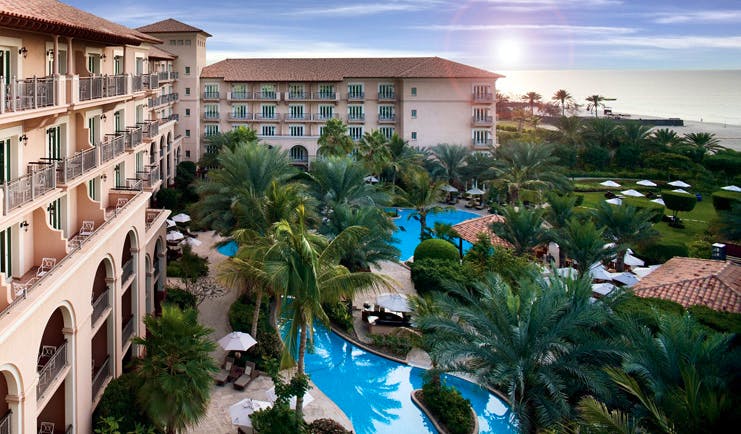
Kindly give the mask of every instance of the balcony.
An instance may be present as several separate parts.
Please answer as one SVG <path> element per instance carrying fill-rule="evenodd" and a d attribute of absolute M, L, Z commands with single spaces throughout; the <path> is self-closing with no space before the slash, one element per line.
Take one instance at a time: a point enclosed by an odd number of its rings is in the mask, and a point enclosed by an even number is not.
<path fill-rule="evenodd" d="M 152 229 L 153 225 L 159 218 L 165 214 L 169 210 L 159 209 L 147 209 L 145 217 L 145 230 L 148 231 Z M 156 265 L 159 261 L 154 261 Z"/>
<path fill-rule="evenodd" d="M 4 211 L 6 215 L 12 210 L 30 202 L 50 191 L 56 188 L 56 162 L 54 163 L 45 163 L 42 165 L 32 165 L 28 168 L 29 173 L 13 180 L 8 181 L 3 185 L 4 195 Z"/>
<path fill-rule="evenodd" d="M 92 389 L 92 393 L 93 401 L 101 391 L 103 386 L 108 378 L 112 377 L 111 370 L 110 358 L 108 355 L 105 360 L 98 370 L 93 373 Z"/>
<path fill-rule="evenodd" d="M 160 82 L 176 80 L 178 77 L 178 73 L 176 72 L 169 71 L 166 71 L 162 72 L 158 72 L 157 75 L 158 79 Z"/>
<path fill-rule="evenodd" d="M 287 121 L 302 122 L 311 120 L 311 116 L 307 113 L 286 113 L 288 114 L 284 114 L 284 120 Z"/>
<path fill-rule="evenodd" d="M 125 324 L 122 330 L 122 346 L 125 347 L 126 345 L 133 336 L 134 332 L 134 319 L 133 314 Z"/>
<path fill-rule="evenodd" d="M 331 91 L 333 92 L 322 92 L 312 93 L 311 96 L 311 100 L 316 101 L 336 101 L 337 99 L 337 92 Z"/>
<path fill-rule="evenodd" d="M 391 91 L 393 92 L 379 92 L 378 96 L 378 100 L 381 101 L 395 101 L 396 99 L 395 92 Z"/>
<path fill-rule="evenodd" d="M 251 121 L 253 118 L 253 114 L 249 113 L 233 113 L 229 114 L 228 119 L 231 122 L 244 122 Z"/>
<path fill-rule="evenodd" d="M 101 164 L 112 160 L 125 152 L 125 139 L 124 135 L 118 134 L 107 134 L 103 142 L 98 147 L 100 150 L 100 158 L 99 160 Z"/>
<path fill-rule="evenodd" d="M 145 90 L 145 88 L 142 75 L 133 75 L 132 78 L 132 92 L 140 92 Z"/>
<path fill-rule="evenodd" d="M 148 99 L 148 107 L 153 108 L 162 105 L 174 102 L 178 100 L 178 93 L 164 94 L 166 95 L 155 96 Z"/>
<path fill-rule="evenodd" d="M 257 91 L 259 92 L 254 92 L 253 97 L 256 100 L 264 100 L 277 101 L 278 99 L 278 93 L 274 91 Z"/>
<path fill-rule="evenodd" d="M 363 114 L 349 114 L 347 117 L 347 123 L 364 123 L 365 121 L 365 115 Z"/>
<path fill-rule="evenodd" d="M 378 123 L 381 124 L 395 123 L 396 122 L 396 118 L 395 114 L 387 114 L 385 115 L 379 115 L 378 118 Z"/>
<path fill-rule="evenodd" d="M 157 164 L 145 166 L 145 171 L 137 171 L 137 179 L 141 180 L 143 188 L 151 189 L 155 187 L 160 180 L 160 174 L 159 169 Z"/>
<path fill-rule="evenodd" d="M 364 92 L 351 92 L 353 93 L 348 93 L 347 98 L 348 100 L 353 101 L 360 101 L 364 100 L 365 96 L 364 97 Z"/>
<path fill-rule="evenodd" d="M 312 120 L 318 122 L 325 122 L 331 119 L 338 119 L 339 115 L 335 113 L 331 114 L 328 114 L 316 113 L 312 115 Z"/>
<path fill-rule="evenodd" d="M 217 91 L 207 91 L 203 93 L 203 99 L 206 100 L 219 100 L 220 98 L 220 93 Z"/>
<path fill-rule="evenodd" d="M 493 117 L 491 116 L 474 116 L 472 119 L 472 125 L 475 126 L 492 126 L 493 124 Z"/>
<path fill-rule="evenodd" d="M 91 171 L 99 166 L 100 158 L 99 154 L 100 148 L 96 147 L 75 153 L 73 156 L 65 158 L 57 163 L 57 183 L 65 185 L 71 181 Z"/>
<path fill-rule="evenodd" d="M 221 115 L 217 112 L 204 112 L 203 116 L 203 120 L 205 121 L 218 122 Z"/>
<path fill-rule="evenodd" d="M 104 76 L 79 77 L 79 101 L 85 101 L 123 95 L 127 94 L 127 75 L 106 75 Z"/>
<path fill-rule="evenodd" d="M 158 89 L 159 85 L 159 83 L 158 74 L 154 73 L 150 74 L 146 74 L 142 76 L 142 79 L 143 85 L 146 89 L 150 90 L 154 90 Z"/>
<path fill-rule="evenodd" d="M 226 95 L 228 100 L 239 101 L 245 101 L 252 100 L 252 94 L 251 92 L 243 91 L 240 91 L 236 92 L 230 92 Z"/>
<path fill-rule="evenodd" d="M 21 80 L 11 79 L 7 86 L 0 86 L 0 113 L 15 112 L 54 106 L 58 104 L 57 90 L 57 78 L 51 77 L 44 77 L 40 78 L 35 77 Z M 4 82 L 5 78 L 0 76 L 0 82 Z"/>
<path fill-rule="evenodd" d="M 473 146 L 476 147 L 489 147 L 493 145 L 493 139 L 480 139 L 474 138 L 472 141 Z"/>
<path fill-rule="evenodd" d="M 270 114 L 261 114 L 259 113 L 254 115 L 254 119 L 257 121 L 268 121 L 275 122 L 279 121 L 279 115 L 274 113 Z"/>
<path fill-rule="evenodd" d="M 48 359 L 39 372 L 39 380 L 37 384 L 37 401 L 41 401 L 44 397 L 49 388 L 55 381 L 63 371 L 66 366 L 68 366 L 67 349 L 67 343 L 64 343 L 56 348 L 55 353 Z"/>
<path fill-rule="evenodd" d="M 121 132 L 124 137 L 125 147 L 128 150 L 132 150 L 138 146 L 143 143 L 143 130 L 141 126 L 129 126 L 126 130 Z"/>
<path fill-rule="evenodd" d="M 93 325 L 96 324 L 105 311 L 110 305 L 109 296 L 110 291 L 107 289 L 97 297 L 92 303 L 93 312 L 92 313 L 91 322 Z"/>
<path fill-rule="evenodd" d="M 494 95 L 491 93 L 474 93 L 473 92 L 472 97 L 473 102 L 480 103 L 490 103 L 494 102 Z"/>
<path fill-rule="evenodd" d="M 137 126 L 141 126 L 144 139 L 145 138 L 151 140 L 159 134 L 159 122 L 154 120 L 149 120 L 137 124 Z"/>
<path fill-rule="evenodd" d="M 179 121 L 179 114 L 177 114 L 173 113 L 168 116 L 164 117 L 161 119 L 162 123 L 173 121 Z"/>
<path fill-rule="evenodd" d="M 311 95 L 304 92 L 287 92 L 283 95 L 285 95 L 285 100 L 288 101 L 304 101 L 309 100 L 309 96 Z"/>

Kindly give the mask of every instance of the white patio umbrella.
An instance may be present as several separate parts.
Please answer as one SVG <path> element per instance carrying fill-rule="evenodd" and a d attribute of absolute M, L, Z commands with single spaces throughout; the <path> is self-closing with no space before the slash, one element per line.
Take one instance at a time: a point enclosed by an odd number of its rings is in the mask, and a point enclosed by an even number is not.
<path fill-rule="evenodd" d="M 621 187 L 621 185 L 611 180 L 607 180 L 600 183 L 601 186 L 615 188 Z"/>
<path fill-rule="evenodd" d="M 190 216 L 184 213 L 180 213 L 171 218 L 173 219 L 172 220 L 178 223 L 186 223 L 191 221 L 191 220 Z"/>
<path fill-rule="evenodd" d="M 202 242 L 199 240 L 195 238 L 187 237 L 184 242 L 192 247 L 194 247 L 202 245 Z"/>
<path fill-rule="evenodd" d="M 176 222 L 170 219 L 166 219 L 166 223 L 168 228 L 177 226 L 176 225 Z"/>
<path fill-rule="evenodd" d="M 651 202 L 659 204 L 663 206 L 665 206 L 665 203 L 663 199 L 659 198 L 651 200 Z"/>
<path fill-rule="evenodd" d="M 643 197 L 644 195 L 636 190 L 632 189 L 628 189 L 630 190 L 621 191 L 621 195 L 622 194 L 626 196 L 637 197 Z"/>
<path fill-rule="evenodd" d="M 607 270 L 601 263 L 596 263 L 590 268 L 589 272 L 593 279 L 602 280 L 612 280 L 612 276 Z"/>
<path fill-rule="evenodd" d="M 372 176 L 368 176 L 364 178 L 364 180 L 366 183 L 370 183 L 374 184 L 379 182 L 379 181 L 376 177 Z"/>
<path fill-rule="evenodd" d="M 447 184 L 444 185 L 439 188 L 444 191 L 452 193 L 453 192 L 458 192 L 458 189 L 451 185 Z"/>
<path fill-rule="evenodd" d="M 675 180 L 677 181 L 670 182 L 667 184 L 675 187 L 684 188 L 688 188 L 692 186 L 680 180 Z"/>
<path fill-rule="evenodd" d="M 682 193 L 686 194 L 690 194 L 689 192 L 683 189 L 680 188 L 672 190 L 672 192 Z"/>
<path fill-rule="evenodd" d="M 274 386 L 266 391 L 266 394 L 269 400 L 274 403 L 277 399 L 277 397 Z M 313 396 L 307 392 L 303 395 L 303 408 L 314 400 Z M 296 397 L 294 396 L 289 399 L 289 405 L 291 408 L 295 408 L 296 402 Z"/>
<path fill-rule="evenodd" d="M 485 192 L 477 187 L 474 187 L 466 191 L 467 194 L 472 195 L 483 195 Z"/>
<path fill-rule="evenodd" d="M 377 296 L 376 300 L 376 304 L 392 311 L 399 312 L 411 312 L 411 308 L 409 305 L 408 299 L 406 295 L 400 294 L 386 293 L 388 294 L 382 294 Z"/>
<path fill-rule="evenodd" d="M 624 264 L 633 267 L 640 267 L 644 265 L 644 261 L 634 256 L 627 252 L 624 256 Z"/>
<path fill-rule="evenodd" d="M 622 205 L 622 200 L 619 198 L 614 198 L 610 199 L 606 199 L 605 201 L 610 204 L 615 205 Z"/>
<path fill-rule="evenodd" d="M 612 280 L 619 282 L 623 284 L 628 287 L 632 287 L 634 285 L 639 282 L 640 279 L 635 275 L 629 272 L 624 272 L 620 273 L 612 273 Z"/>
<path fill-rule="evenodd" d="M 183 240 L 184 236 L 181 232 L 177 231 L 171 231 L 167 233 L 166 238 L 167 241 L 178 241 Z"/>
<path fill-rule="evenodd" d="M 721 188 L 723 190 L 735 192 L 741 192 L 741 187 L 740 187 L 733 185 L 728 185 L 730 186 L 725 186 Z"/>
<path fill-rule="evenodd" d="M 656 187 L 657 185 L 657 184 L 649 180 L 642 180 L 635 183 L 638 185 L 649 187 Z"/>
<path fill-rule="evenodd" d="M 638 267 L 632 268 L 631 272 L 632 271 L 635 274 L 641 279 L 645 277 L 655 270 L 660 266 L 658 265 L 650 265 L 652 266 L 644 267 Z"/>
<path fill-rule="evenodd" d="M 616 289 L 616 286 L 610 283 L 598 283 L 596 284 L 592 284 L 592 292 L 605 296 L 609 294 L 614 290 Z"/>
<path fill-rule="evenodd" d="M 256 411 L 266 409 L 272 406 L 272 403 L 264 401 L 253 400 L 248 398 L 246 398 L 230 406 L 229 413 L 232 424 L 241 427 L 252 428 L 252 425 L 250 415 Z"/>
<path fill-rule="evenodd" d="M 218 340 L 219 345 L 226 351 L 245 351 L 255 345 L 257 342 L 251 335 L 247 333 L 234 331 L 226 335 Z"/>

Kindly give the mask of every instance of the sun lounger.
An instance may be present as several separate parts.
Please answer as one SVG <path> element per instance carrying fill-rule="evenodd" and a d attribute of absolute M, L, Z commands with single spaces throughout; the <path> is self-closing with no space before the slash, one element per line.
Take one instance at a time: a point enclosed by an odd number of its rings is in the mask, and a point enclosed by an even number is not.
<path fill-rule="evenodd" d="M 42 277 L 50 271 L 56 264 L 56 258 L 42 258 L 41 264 L 38 269 L 36 275 L 36 277 Z"/>
<path fill-rule="evenodd" d="M 216 385 L 220 386 L 224 386 L 228 379 L 228 377 L 229 373 L 227 371 L 223 370 L 213 375 L 213 377 Z"/>

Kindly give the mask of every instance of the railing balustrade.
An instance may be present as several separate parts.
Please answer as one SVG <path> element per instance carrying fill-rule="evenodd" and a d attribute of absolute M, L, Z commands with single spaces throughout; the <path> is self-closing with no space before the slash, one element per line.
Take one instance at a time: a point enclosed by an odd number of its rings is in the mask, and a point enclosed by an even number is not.
<path fill-rule="evenodd" d="M 59 375 L 68 364 L 67 355 L 67 344 L 66 342 L 56 348 L 55 353 L 49 359 L 39 372 L 39 380 L 37 386 L 37 400 L 39 401 L 43 399 L 46 392 L 51 384 L 57 379 Z"/>
<path fill-rule="evenodd" d="M 154 90 L 158 88 L 159 86 L 159 81 L 158 76 L 155 72 L 151 74 L 147 74 L 143 75 L 143 83 L 144 87 L 150 90 Z"/>
<path fill-rule="evenodd" d="M 148 188 L 152 188 L 160 179 L 160 174 L 159 170 L 158 165 L 147 165 L 144 171 L 137 171 L 137 179 L 141 180 L 144 187 Z"/>
<path fill-rule="evenodd" d="M 491 93 L 473 93 L 472 96 L 473 101 L 478 102 L 490 102 L 494 101 L 494 95 Z"/>
<path fill-rule="evenodd" d="M 326 120 L 339 118 L 339 114 L 335 113 L 329 114 L 316 113 L 312 115 L 312 119 L 316 121 L 326 121 Z"/>
<path fill-rule="evenodd" d="M 276 100 L 277 98 L 277 92 L 275 91 L 259 91 L 254 93 L 254 98 L 258 100 Z"/>
<path fill-rule="evenodd" d="M 144 90 L 145 89 L 143 77 L 142 75 L 133 75 L 132 78 L 132 91 L 135 92 L 139 92 Z"/>
<path fill-rule="evenodd" d="M 95 168 L 98 167 L 98 148 L 97 147 L 75 153 L 73 156 L 65 158 L 57 163 L 57 182 L 63 184 L 78 177 Z"/>
<path fill-rule="evenodd" d="M 11 434 L 12 430 L 11 417 L 12 413 L 10 410 L 1 418 L 0 419 L 0 434 Z"/>
<path fill-rule="evenodd" d="M 134 333 L 134 318 L 132 315 L 131 317 L 125 325 L 122 330 L 122 338 L 123 346 L 125 346 L 127 342 L 131 339 Z"/>
<path fill-rule="evenodd" d="M 493 145 L 493 139 L 477 139 L 475 138 L 472 140 L 473 146 L 489 146 Z"/>
<path fill-rule="evenodd" d="M 110 358 L 108 355 L 105 360 L 98 370 L 98 371 L 94 373 L 92 384 L 92 394 L 93 400 L 97 396 L 106 380 L 111 376 L 110 362 Z"/>
<path fill-rule="evenodd" d="M 108 97 L 124 95 L 127 93 L 127 75 L 106 75 L 102 76 L 79 77 L 79 101 L 85 101 Z"/>
<path fill-rule="evenodd" d="M 105 140 L 99 145 L 100 151 L 100 160 L 101 164 L 111 160 L 125 152 L 125 139 L 124 135 L 118 134 L 107 134 Z"/>
<path fill-rule="evenodd" d="M 56 94 L 57 80 L 55 77 L 33 77 L 26 79 L 20 79 L 10 78 L 8 85 L 0 84 L 0 113 L 21 111 L 53 106 L 57 104 L 57 92 Z M 5 83 L 6 78 L 0 75 L 0 83 Z"/>
<path fill-rule="evenodd" d="M 4 209 L 6 214 L 10 211 L 27 203 L 32 201 L 37 197 L 42 195 L 56 187 L 56 162 L 50 164 L 46 164 L 40 168 L 31 168 L 29 173 L 7 182 L 3 185 L 4 195 Z"/>
<path fill-rule="evenodd" d="M 337 98 L 337 93 L 335 92 L 318 92 L 312 94 L 312 99 L 315 100 L 336 100 Z"/>
<path fill-rule="evenodd" d="M 110 305 L 109 298 L 109 290 L 107 289 L 102 293 L 94 300 L 92 305 L 93 309 L 92 318 L 92 322 L 94 325 L 103 313 Z"/>

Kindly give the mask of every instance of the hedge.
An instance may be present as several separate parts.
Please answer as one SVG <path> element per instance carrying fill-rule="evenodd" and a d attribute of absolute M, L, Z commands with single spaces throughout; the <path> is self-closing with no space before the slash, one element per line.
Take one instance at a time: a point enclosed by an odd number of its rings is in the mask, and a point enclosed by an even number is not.
<path fill-rule="evenodd" d="M 741 193 L 726 191 L 720 191 L 712 193 L 713 205 L 716 211 L 725 211 L 730 210 L 736 204 L 741 204 Z"/>
<path fill-rule="evenodd" d="M 432 380 L 425 383 L 422 390 L 422 400 L 425 406 L 432 414 L 447 430 L 450 434 L 471 434 L 475 425 L 472 409 L 470 401 L 462 397 L 460 393 L 454 388 L 446 386 L 439 381 Z"/>
<path fill-rule="evenodd" d="M 415 262 L 419 260 L 431 259 L 436 260 L 445 260 L 453 262 L 459 261 L 460 257 L 458 249 L 451 242 L 440 239 L 428 239 L 423 241 L 415 248 L 414 257 Z"/>
<path fill-rule="evenodd" d="M 411 277 L 415 287 L 420 295 L 434 291 L 444 291 L 447 283 L 450 282 L 465 284 L 467 279 L 463 272 L 464 268 L 457 262 L 453 262 L 446 260 L 425 259 L 423 260 L 415 260 L 411 266 Z"/>
<path fill-rule="evenodd" d="M 634 207 L 638 209 L 646 209 L 650 211 L 652 215 L 651 220 L 653 223 L 657 223 L 661 221 L 664 214 L 664 209 L 665 207 L 660 204 L 643 199 L 628 198 L 624 198 L 622 203 L 625 205 L 629 205 Z"/>
<path fill-rule="evenodd" d="M 701 305 L 697 305 L 689 308 L 689 312 L 702 324 L 717 331 L 725 333 L 741 333 L 741 314 L 716 311 L 708 307 Z"/>
<path fill-rule="evenodd" d="M 688 193 L 683 193 L 668 191 L 664 191 L 662 194 L 662 198 L 665 202 L 666 208 L 673 211 L 675 216 L 680 211 L 688 212 L 693 210 L 697 202 L 696 196 Z"/>
<path fill-rule="evenodd" d="M 191 293 L 182 289 L 176 288 L 168 288 L 165 296 L 164 302 L 173 304 L 177 306 L 182 310 L 186 310 L 190 308 L 196 308 L 196 297 Z"/>
<path fill-rule="evenodd" d="M 660 243 L 655 243 L 649 244 L 640 248 L 638 253 L 643 257 L 644 257 L 647 263 L 659 264 L 665 262 L 675 256 L 687 257 L 689 255 L 688 248 L 685 244 L 666 244 L 658 242 Z"/>

